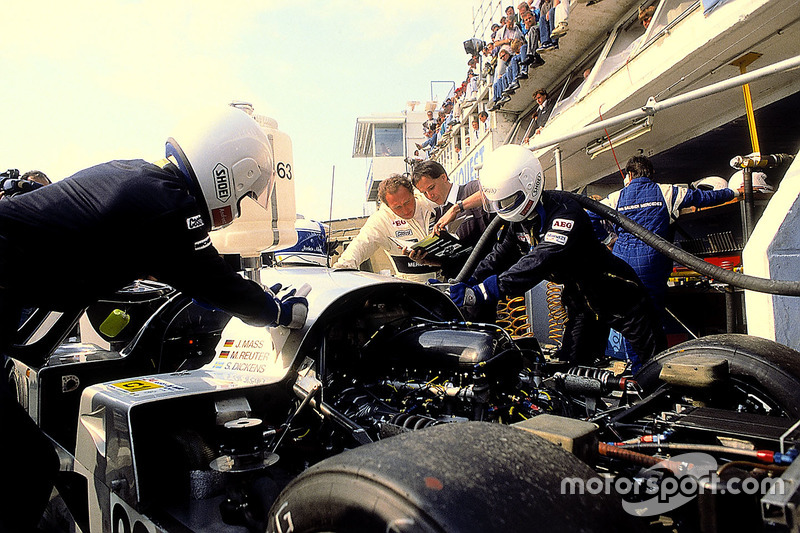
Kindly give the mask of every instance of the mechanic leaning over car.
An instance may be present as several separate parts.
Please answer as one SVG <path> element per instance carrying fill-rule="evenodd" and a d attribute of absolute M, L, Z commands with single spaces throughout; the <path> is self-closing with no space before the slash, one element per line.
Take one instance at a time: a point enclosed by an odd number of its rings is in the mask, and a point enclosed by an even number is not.
<path fill-rule="evenodd" d="M 239 214 L 239 200 L 248 195 L 260 203 L 269 197 L 274 181 L 272 149 L 269 140 L 252 117 L 234 107 L 222 106 L 208 114 L 198 114 L 182 136 L 167 139 L 166 158 L 154 164 L 141 160 L 116 160 L 92 167 L 46 187 L 0 202 L 0 351 L 13 342 L 21 307 L 40 307 L 55 310 L 80 309 L 131 282 L 151 276 L 206 304 L 227 312 L 252 325 L 302 327 L 307 315 L 307 300 L 289 293 L 281 299 L 252 281 L 245 279 L 228 267 L 211 242 L 208 232 L 229 225 Z M 4 457 L 3 478 L 4 495 L 0 500 L 0 531 L 32 531 L 41 517 L 59 464 L 52 446 L 12 396 L 3 377 L 0 405 L 0 457 Z M 30 276 L 31 271 L 41 272 L 44 265 L 50 265 L 46 275 Z"/>
<path fill-rule="evenodd" d="M 543 191 L 544 183 L 542 168 L 537 158 L 527 149 L 518 145 L 504 145 L 486 157 L 479 178 L 487 212 L 494 212 L 509 223 L 501 230 L 499 239 L 488 256 L 479 263 L 470 282 L 452 285 L 449 295 L 458 306 L 497 301 L 504 296 L 520 296 L 544 280 L 563 285 L 561 299 L 568 315 L 562 344 L 557 354 L 560 359 L 588 365 L 604 354 L 610 326 L 627 338 L 641 359 L 633 362 L 634 368 L 666 347 L 666 340 L 652 304 L 643 286 L 630 266 L 612 254 L 595 236 L 588 215 L 578 203 L 557 191 Z"/>

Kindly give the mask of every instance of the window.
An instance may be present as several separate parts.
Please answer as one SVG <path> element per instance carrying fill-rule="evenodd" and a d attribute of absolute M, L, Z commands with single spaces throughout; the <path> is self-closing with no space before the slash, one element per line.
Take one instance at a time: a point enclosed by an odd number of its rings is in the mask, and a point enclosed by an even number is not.
<path fill-rule="evenodd" d="M 617 32 L 605 58 L 600 66 L 600 68 L 593 80 L 592 87 L 597 86 L 620 67 L 626 63 L 633 53 L 639 46 L 644 37 L 646 29 L 639 20 L 637 16 L 633 16 L 631 19 L 617 28 Z"/>
<path fill-rule="evenodd" d="M 658 34 L 664 29 L 671 25 L 682 18 L 696 6 L 700 3 L 698 0 L 664 0 L 658 11 L 655 15 L 649 28 L 651 39 Z"/>
<path fill-rule="evenodd" d="M 384 124 L 376 125 L 374 130 L 375 140 L 375 157 L 404 156 L 403 135 L 403 124 Z"/>
<path fill-rule="evenodd" d="M 550 115 L 550 119 L 556 116 L 569 107 L 585 93 L 584 89 L 592 69 L 597 58 L 596 54 L 590 60 L 586 62 L 572 73 L 559 92 L 559 99 Z"/>

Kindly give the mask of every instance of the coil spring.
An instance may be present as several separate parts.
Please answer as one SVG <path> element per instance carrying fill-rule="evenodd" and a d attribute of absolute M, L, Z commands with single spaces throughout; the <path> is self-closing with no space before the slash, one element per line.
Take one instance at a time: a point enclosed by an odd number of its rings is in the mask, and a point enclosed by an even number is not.
<path fill-rule="evenodd" d="M 548 313 L 548 338 L 559 345 L 562 343 L 565 329 L 565 325 L 568 318 L 566 310 L 561 301 L 561 296 L 562 286 L 551 282 L 547 282 L 546 287 L 546 298 Z"/>
<path fill-rule="evenodd" d="M 502 300 L 498 303 L 497 312 L 498 318 L 496 322 L 499 326 L 506 330 L 512 337 L 528 337 L 533 336 L 533 332 L 529 322 L 524 297 L 515 297 Z"/>
<path fill-rule="evenodd" d="M 418 415 L 404 414 L 406 413 L 397 415 L 390 420 L 390 423 L 403 428 L 413 430 L 420 429 L 438 424 L 437 420 L 427 417 Z"/>
<path fill-rule="evenodd" d="M 576 376 L 597 380 L 601 385 L 605 392 L 612 390 L 624 390 L 629 382 L 627 378 L 614 375 L 612 371 L 600 368 L 590 367 L 578 366 L 567 369 L 566 374 Z"/>
<path fill-rule="evenodd" d="M 605 369 L 592 367 L 576 366 L 568 369 L 567 372 L 569 374 L 592 378 L 594 379 L 603 380 L 610 376 L 613 376 L 613 373 Z"/>

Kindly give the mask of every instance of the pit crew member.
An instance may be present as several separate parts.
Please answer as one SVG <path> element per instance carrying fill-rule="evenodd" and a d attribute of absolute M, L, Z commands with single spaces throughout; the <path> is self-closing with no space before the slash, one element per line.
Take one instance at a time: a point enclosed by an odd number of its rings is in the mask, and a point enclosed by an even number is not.
<path fill-rule="evenodd" d="M 510 223 L 501 231 L 500 239 L 489 254 L 476 268 L 472 282 L 454 284 L 449 294 L 457 306 L 496 301 L 505 296 L 520 296 L 545 279 L 563 285 L 561 298 L 569 316 L 558 358 L 580 364 L 590 364 L 604 352 L 610 326 L 623 334 L 633 345 L 642 360 L 633 362 L 635 367 L 667 346 L 666 341 L 644 288 L 629 265 L 613 255 L 595 236 L 588 216 L 579 204 L 557 191 L 543 191 L 544 182 L 541 165 L 529 150 L 517 145 L 504 145 L 487 156 L 479 178 L 488 211 L 493 212 Z"/>
<path fill-rule="evenodd" d="M 209 114 L 197 114 L 184 133 L 166 141 L 166 158 L 154 164 L 141 160 L 117 160 L 91 167 L 61 181 L 0 202 L 0 351 L 12 343 L 22 307 L 40 307 L 55 310 L 77 310 L 139 278 L 153 277 L 209 305 L 227 312 L 252 325 L 302 327 L 307 314 L 307 300 L 287 294 L 282 300 L 230 269 L 213 246 L 208 232 L 229 225 L 239 214 L 239 202 L 245 196 L 268 199 L 274 180 L 272 149 L 269 140 L 252 117 L 234 107 L 222 106 Z M 3 378 L 0 405 L 0 456 L 11 459 L 4 470 L 4 496 L 0 501 L 0 531 L 32 531 L 41 517 L 59 464 L 51 444 L 13 398 Z"/>

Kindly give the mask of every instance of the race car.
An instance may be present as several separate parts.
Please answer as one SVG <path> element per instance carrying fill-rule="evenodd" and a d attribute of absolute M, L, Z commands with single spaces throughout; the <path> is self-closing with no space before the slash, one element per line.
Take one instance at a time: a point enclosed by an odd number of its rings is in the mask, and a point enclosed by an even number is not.
<path fill-rule="evenodd" d="M 254 328 L 157 284 L 123 290 L 112 307 L 121 307 L 139 293 L 139 301 L 127 306 L 132 316 L 143 305 L 158 306 L 122 350 L 105 350 L 74 342 L 60 343 L 38 369 L 13 359 L 9 372 L 22 403 L 56 444 L 63 462 L 49 518 L 56 531 L 343 531 L 347 530 L 436 531 L 528 531 L 539 529 L 598 531 L 662 527 L 667 519 L 679 530 L 721 531 L 732 525 L 791 522 L 792 505 L 771 503 L 764 518 L 760 511 L 772 488 L 766 480 L 790 480 L 798 435 L 793 424 L 800 416 L 800 354 L 773 342 L 740 335 L 724 335 L 687 342 L 659 355 L 634 377 L 599 367 L 575 367 L 545 358 L 534 338 L 514 338 L 496 325 L 466 323 L 448 297 L 435 287 L 368 273 L 309 266 L 263 269 L 264 283 L 281 282 L 284 290 L 311 285 L 309 319 L 304 329 Z M 44 315 L 25 349 L 48 349 L 53 339 L 69 335 L 75 320 L 49 321 Z M 758 492 L 742 490 L 743 483 L 758 483 Z M 680 492 L 693 479 L 697 493 Z"/>

